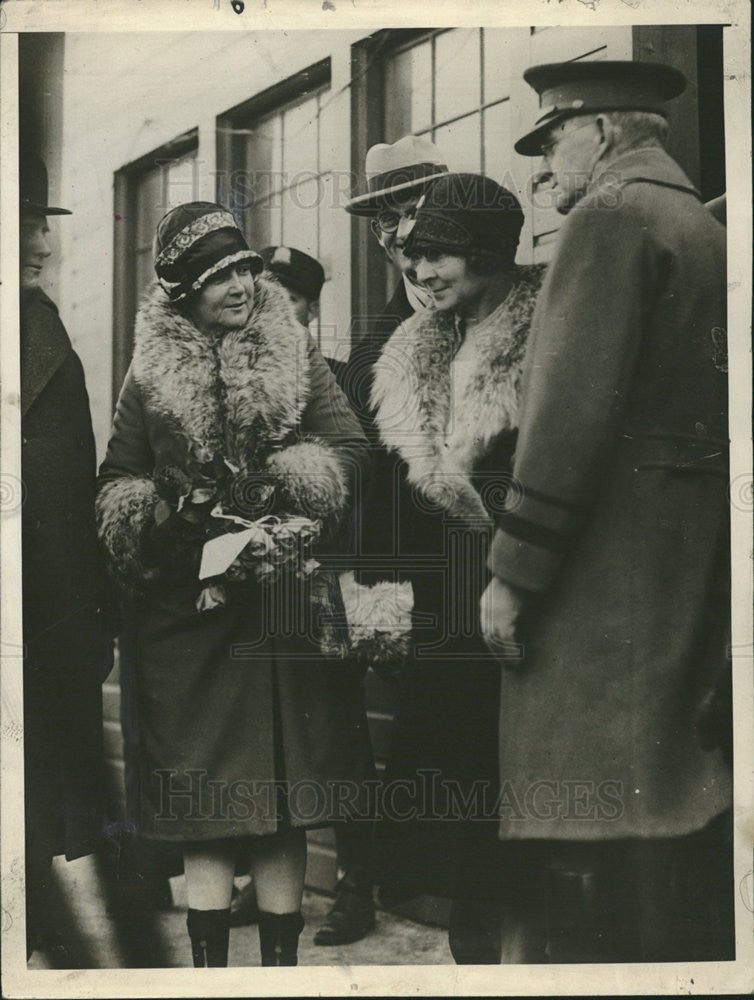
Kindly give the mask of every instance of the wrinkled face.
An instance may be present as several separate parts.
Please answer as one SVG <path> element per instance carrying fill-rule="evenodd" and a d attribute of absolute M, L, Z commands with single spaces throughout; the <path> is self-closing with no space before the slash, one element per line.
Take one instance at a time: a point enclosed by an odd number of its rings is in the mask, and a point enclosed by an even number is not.
<path fill-rule="evenodd" d="M 202 287 L 197 300 L 189 309 L 190 317 L 197 327 L 204 331 L 224 331 L 243 327 L 249 318 L 254 292 L 254 280 L 250 264 L 240 263 L 220 271 L 207 280 Z"/>
<path fill-rule="evenodd" d="M 295 316 L 298 322 L 307 327 L 316 314 L 316 303 L 312 303 L 304 294 L 297 290 L 292 288 L 286 288 L 287 293 L 292 304 Z"/>
<path fill-rule="evenodd" d="M 542 158 L 539 175 L 539 190 L 546 189 L 548 180 L 553 194 L 557 211 L 566 215 L 584 193 L 601 153 L 601 136 L 594 117 L 587 120 L 576 117 L 568 119 L 554 127 L 548 132 L 542 145 Z"/>
<path fill-rule="evenodd" d="M 416 281 L 412 263 L 405 255 L 403 251 L 406 241 L 414 225 L 416 208 L 420 195 L 416 194 L 398 204 L 386 206 L 378 211 L 371 221 L 372 230 L 390 262 L 412 281 Z"/>
<path fill-rule="evenodd" d="M 465 258 L 429 250 L 421 254 L 412 254 L 412 261 L 416 269 L 417 281 L 432 293 L 434 307 L 440 311 L 455 311 L 462 314 L 471 313 L 490 283 L 490 277 L 478 275 L 471 271 Z"/>
<path fill-rule="evenodd" d="M 39 286 L 40 278 L 44 264 L 51 253 L 51 247 L 48 239 L 49 233 L 46 216 L 39 214 L 22 212 L 20 219 L 20 288 L 22 294 L 26 294 Z"/>

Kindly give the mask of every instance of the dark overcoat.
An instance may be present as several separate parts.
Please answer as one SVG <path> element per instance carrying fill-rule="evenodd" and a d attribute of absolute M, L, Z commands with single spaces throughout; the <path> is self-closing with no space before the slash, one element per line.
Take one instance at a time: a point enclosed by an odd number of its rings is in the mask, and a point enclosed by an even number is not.
<path fill-rule="evenodd" d="M 410 582 L 413 590 L 411 649 L 401 685 L 385 779 L 378 839 L 378 881 L 418 892 L 471 897 L 498 893 L 496 879 L 502 872 L 496 820 L 499 665 L 484 646 L 479 629 L 479 597 L 486 583 L 486 560 L 494 516 L 510 486 L 510 465 L 517 425 L 521 368 L 530 320 L 543 272 L 541 267 L 517 268 L 514 287 L 490 324 L 477 332 L 476 358 L 459 408 L 454 407 L 453 360 L 463 337 L 453 315 L 429 310 L 413 314 L 388 340 L 375 367 L 372 405 L 381 447 L 364 531 L 375 534 L 381 549 L 382 576 Z M 392 610 L 388 605 L 380 624 L 389 624 Z"/>
<path fill-rule="evenodd" d="M 379 443 L 374 423 L 370 399 L 374 377 L 374 367 L 384 346 L 399 324 L 410 317 L 414 311 L 407 297 L 405 282 L 401 277 L 391 298 L 377 317 L 369 321 L 367 330 L 359 331 L 357 319 L 353 320 L 353 332 L 359 336 L 351 350 L 344 374 L 342 383 L 351 407 L 359 418 L 370 443 Z"/>
<path fill-rule="evenodd" d="M 729 597 L 729 553 L 725 231 L 701 203 L 689 180 L 662 149 L 630 151 L 616 160 L 567 217 L 533 320 L 514 473 L 521 485 L 516 504 L 501 517 L 489 564 L 498 577 L 532 593 L 520 633 L 526 650 L 520 673 L 505 672 L 501 692 L 500 763 L 504 791 L 501 827 L 503 838 L 585 839 L 680 836 L 699 829 L 731 804 L 731 772 L 719 750 L 701 750 L 696 729 L 700 706 L 725 669 Z"/>
<path fill-rule="evenodd" d="M 40 291 L 21 299 L 21 332 L 22 475 L 25 493 L 22 521 L 25 757 L 27 827 L 31 850 L 39 850 L 41 859 L 64 853 L 69 860 L 92 852 L 101 834 L 102 786 L 102 721 L 101 684 L 112 661 L 105 601 L 108 589 L 94 521 L 95 448 L 84 373 L 53 302 Z"/>
<path fill-rule="evenodd" d="M 100 474 L 97 508 L 100 535 L 119 575 L 143 588 L 135 603 L 133 634 L 141 755 L 141 832 L 160 839 L 183 841 L 266 834 L 278 829 L 281 816 L 298 827 L 343 820 L 349 804 L 360 809 L 363 780 L 371 774 L 371 754 L 361 695 L 361 675 L 353 666 L 321 653 L 310 604 L 296 586 L 288 594 L 250 582 L 229 586 L 229 604 L 200 614 L 194 605 L 201 586 L 194 571 L 177 580 L 152 564 L 146 542 L 157 497 L 154 477 L 171 465 L 194 475 L 197 465 L 218 452 L 244 472 L 261 471 L 273 479 L 289 513 L 318 514 L 330 522 L 345 518 L 365 469 L 365 442 L 361 429 L 310 336 L 294 319 L 286 292 L 262 276 L 256 280 L 253 311 L 245 327 L 214 340 L 198 331 L 155 287 L 137 317 L 135 357 L 119 399 L 110 443 Z M 282 804 L 272 786 L 276 781 L 288 794 Z"/>

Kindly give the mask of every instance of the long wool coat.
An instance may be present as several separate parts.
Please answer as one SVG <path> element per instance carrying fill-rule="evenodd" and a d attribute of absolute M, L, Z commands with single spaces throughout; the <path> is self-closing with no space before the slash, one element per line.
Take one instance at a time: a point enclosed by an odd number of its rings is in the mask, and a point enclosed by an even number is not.
<path fill-rule="evenodd" d="M 724 229 L 703 206 L 688 179 L 663 150 L 649 148 L 625 154 L 567 216 L 533 321 L 514 473 L 522 486 L 515 509 L 501 516 L 489 564 L 498 577 L 533 593 L 520 635 L 526 650 L 521 672 L 504 674 L 501 697 L 500 758 L 505 799 L 500 828 L 505 838 L 586 839 L 680 836 L 699 829 L 731 804 L 731 773 L 719 750 L 701 750 L 695 725 L 705 696 L 725 671 L 729 594 L 728 567 L 726 289 Z"/>
<path fill-rule="evenodd" d="M 359 808 L 363 779 L 371 774 L 371 755 L 360 690 L 361 677 L 353 667 L 320 654 L 316 624 L 297 589 L 290 595 L 252 583 L 232 585 L 229 605 L 199 614 L 194 603 L 201 586 L 191 574 L 182 582 L 166 582 L 149 562 L 143 538 L 152 524 L 156 493 L 153 477 L 170 465 L 190 472 L 218 451 L 245 472 L 260 470 L 272 476 L 291 513 L 309 511 L 311 499 L 330 520 L 344 519 L 354 499 L 353 489 L 365 472 L 365 440 L 321 354 L 293 317 L 286 293 L 264 277 L 256 279 L 254 309 L 245 327 L 214 340 L 201 333 L 155 288 L 137 316 L 135 357 L 119 399 L 111 441 L 101 470 L 97 509 L 100 535 L 120 577 L 146 584 L 134 611 L 135 661 L 141 750 L 142 828 L 145 835 L 167 840 L 200 840 L 275 832 L 282 816 L 298 827 L 346 818 L 337 796 Z M 272 783 L 277 782 L 289 793 L 282 804 Z"/>
<path fill-rule="evenodd" d="M 21 301 L 22 474 L 26 493 L 22 519 L 24 674 L 24 700 L 28 852 L 38 852 L 38 862 L 64 852 L 69 860 L 92 852 L 101 835 L 102 785 L 102 722 L 101 683 L 112 661 L 111 642 L 104 605 L 107 595 L 106 575 L 97 540 L 94 517 L 95 447 L 83 370 L 53 302 L 40 291 Z"/>
<path fill-rule="evenodd" d="M 484 647 L 479 628 L 479 597 L 486 583 L 485 562 L 495 514 L 507 490 L 518 416 L 521 367 L 530 320 L 543 271 L 541 267 L 522 267 L 496 324 L 477 333 L 477 356 L 458 411 L 453 407 L 452 362 L 461 341 L 453 315 L 429 310 L 414 314 L 390 337 L 376 365 L 372 398 L 382 454 L 374 475 L 373 509 L 364 517 L 364 531 L 376 534 L 369 551 L 381 550 L 382 573 L 413 584 L 411 655 L 403 675 L 385 780 L 382 819 L 378 829 L 378 880 L 413 890 L 451 896 L 496 894 L 495 877 L 502 870 L 494 809 L 497 790 L 497 741 L 499 666 Z M 453 430 L 453 446 L 446 447 L 446 432 Z"/>

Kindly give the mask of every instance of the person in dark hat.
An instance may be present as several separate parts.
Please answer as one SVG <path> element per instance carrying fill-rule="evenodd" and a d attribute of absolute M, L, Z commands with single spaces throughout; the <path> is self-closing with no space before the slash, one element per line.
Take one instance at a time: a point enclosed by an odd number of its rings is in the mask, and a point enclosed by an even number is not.
<path fill-rule="evenodd" d="M 265 262 L 265 269 L 276 278 L 287 291 L 297 320 L 304 326 L 309 326 L 319 315 L 319 299 L 325 280 L 325 274 L 322 265 L 313 257 L 295 248 L 282 245 L 263 248 L 260 252 Z M 345 361 L 324 355 L 340 387 L 344 386 Z"/>
<path fill-rule="evenodd" d="M 371 401 L 380 444 L 379 476 L 364 515 L 364 531 L 388 542 L 379 554 L 381 581 L 355 595 L 354 621 L 383 594 L 387 606 L 374 619 L 372 634 L 362 628 L 368 662 L 385 673 L 407 659 L 398 679 L 398 708 L 385 775 L 386 806 L 376 830 L 378 883 L 409 894 L 427 893 L 452 899 L 448 944 L 458 964 L 500 963 L 499 899 L 516 889 L 497 835 L 495 803 L 498 792 L 497 731 L 500 668 L 482 642 L 477 606 L 484 582 L 470 567 L 483 564 L 497 510 L 510 485 L 510 466 L 518 419 L 520 374 L 529 323 L 543 275 L 543 265 L 516 266 L 515 259 L 524 216 L 516 195 L 490 178 L 473 174 L 450 174 L 432 182 L 420 199 L 405 250 L 434 307 L 410 316 L 389 338 L 376 364 Z M 404 632 L 400 632 L 400 602 L 389 580 L 412 584 L 413 607 L 403 612 Z"/>
<path fill-rule="evenodd" d="M 530 868 L 529 891 L 509 901 L 508 925 L 531 934 L 515 960 L 565 962 L 726 960 L 734 956 L 731 822 L 732 774 L 725 738 L 713 739 L 704 720 L 711 694 L 718 693 L 717 718 L 730 715 L 729 658 L 729 531 L 725 233 L 681 168 L 665 151 L 667 104 L 684 89 L 684 76 L 672 67 L 643 63 L 579 62 L 533 67 L 524 76 L 540 95 L 543 114 L 515 148 L 524 155 L 541 156 L 540 186 L 548 185 L 565 220 L 534 314 L 522 390 L 523 403 L 513 469 L 518 491 L 499 515 L 489 561 L 493 576 L 482 599 L 482 619 L 489 644 L 504 657 L 515 641 L 524 655 L 506 662 L 500 697 L 500 769 L 508 797 L 501 807 L 500 832 Z M 531 799 L 535 775 L 547 801 Z"/>
<path fill-rule="evenodd" d="M 304 326 L 308 326 L 318 315 L 320 294 L 325 281 L 325 274 L 321 264 L 313 257 L 295 248 L 281 245 L 265 247 L 260 252 L 267 271 L 276 277 L 287 291 L 297 320 Z"/>
<path fill-rule="evenodd" d="M 51 251 L 47 218 L 72 214 L 66 209 L 48 205 L 47 171 L 38 154 L 22 146 L 20 161 L 20 331 L 23 507 L 22 516 L 24 679 L 24 727 L 26 832 L 27 950 L 49 945 L 59 929 L 48 927 L 50 861 L 58 854 L 72 860 L 92 853 L 101 844 L 103 801 L 101 684 L 112 665 L 112 608 L 107 605 L 108 588 L 98 544 L 94 519 L 95 447 L 84 373 L 56 307 L 40 286 Z"/>
<path fill-rule="evenodd" d="M 156 281 L 136 316 L 134 359 L 118 400 L 111 439 L 100 471 L 96 508 L 99 533 L 115 576 L 133 595 L 133 628 L 141 749 L 141 835 L 182 845 L 189 907 L 187 925 L 195 967 L 227 965 L 233 872 L 251 868 L 257 896 L 261 959 L 264 966 L 296 966 L 306 857 L 306 828 L 333 825 L 352 808 L 363 814 L 372 761 L 358 673 L 337 660 L 342 650 L 330 622 L 342 613 L 334 575 L 317 565 L 313 576 L 286 573 L 276 582 L 265 565 L 234 562 L 208 584 L 199 579 L 205 541 L 213 535 L 217 498 L 228 520 L 272 515 L 284 522 L 317 519 L 323 530 L 316 553 L 326 553 L 346 523 L 368 463 L 362 430 L 310 335 L 293 319 L 286 291 L 263 273 L 263 258 L 249 247 L 232 214 L 221 205 L 196 201 L 170 210 L 158 224 L 153 249 Z M 336 805 L 335 785 L 356 792 L 347 805 Z"/>

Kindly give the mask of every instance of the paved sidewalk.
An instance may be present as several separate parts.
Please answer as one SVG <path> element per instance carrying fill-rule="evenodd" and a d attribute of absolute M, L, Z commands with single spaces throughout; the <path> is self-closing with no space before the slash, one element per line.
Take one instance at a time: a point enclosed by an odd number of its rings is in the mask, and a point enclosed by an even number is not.
<path fill-rule="evenodd" d="M 303 966 L 416 965 L 453 965 L 447 941 L 447 930 L 422 924 L 382 911 L 378 912 L 376 930 L 357 943 L 337 947 L 318 947 L 313 944 L 314 933 L 323 921 L 331 902 L 330 897 L 306 891 L 303 908 L 306 926 L 300 940 L 299 963 Z M 69 967 L 120 968 L 131 967 L 115 921 L 108 913 L 96 867 L 92 859 L 85 858 L 69 863 L 57 858 L 54 864 L 56 884 L 65 909 L 58 919 L 62 941 L 71 936 L 74 943 L 71 954 L 78 952 L 81 958 L 68 963 Z M 153 928 L 157 941 L 161 967 L 190 967 L 191 955 L 185 924 L 186 914 L 185 881 L 182 876 L 171 880 L 174 907 L 155 914 Z M 231 929 L 229 961 L 230 967 L 255 967 L 260 965 L 257 925 Z M 29 963 L 30 970 L 56 967 L 49 954 L 35 951 Z M 59 954 L 67 954 L 62 946 Z"/>

